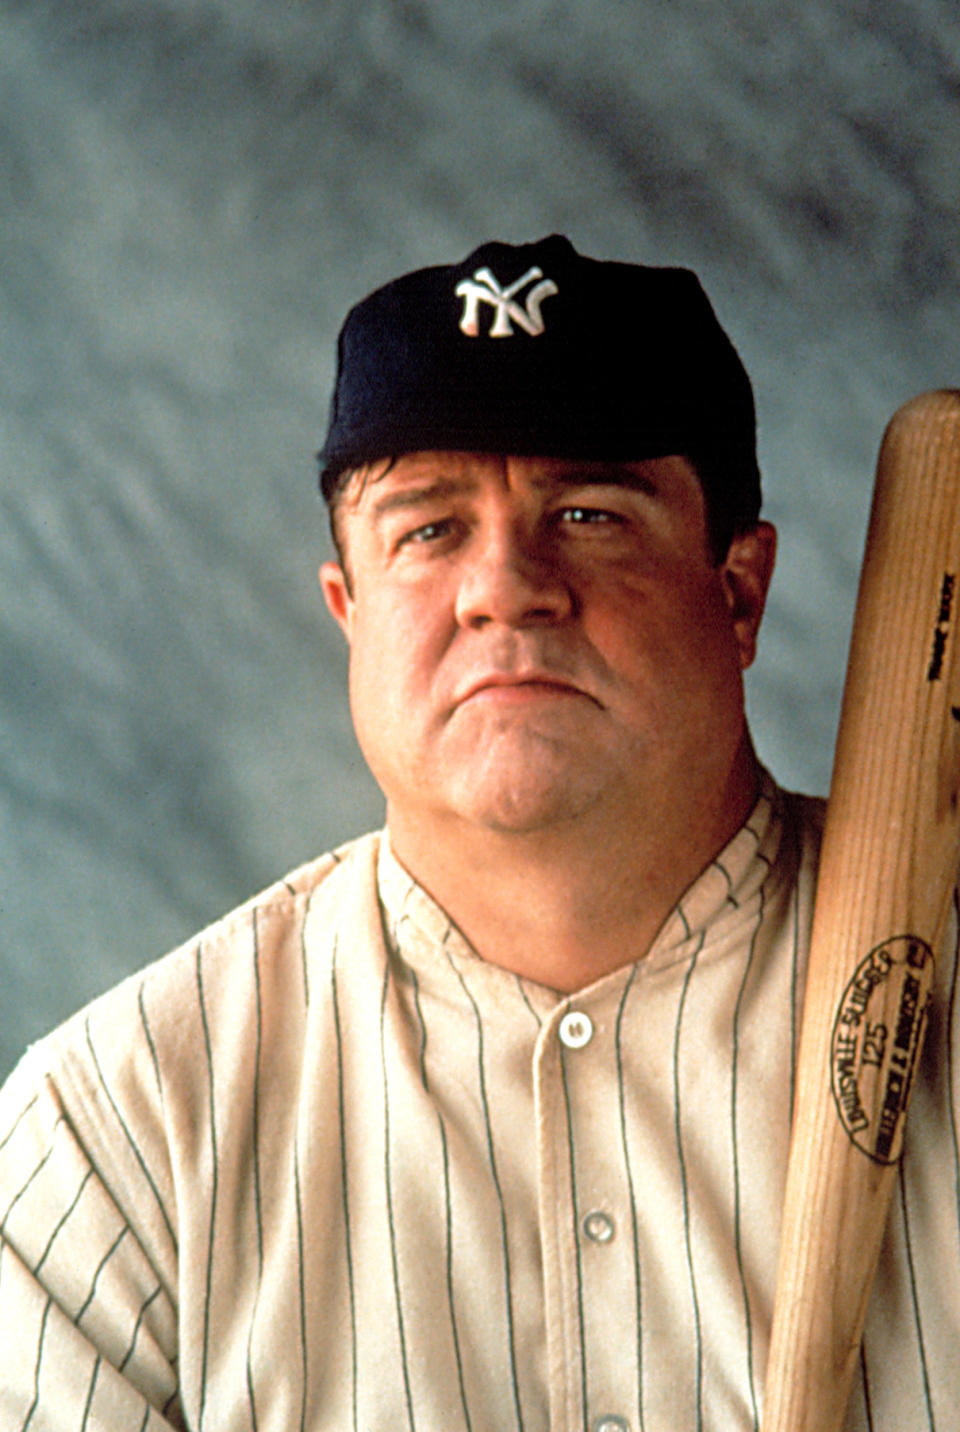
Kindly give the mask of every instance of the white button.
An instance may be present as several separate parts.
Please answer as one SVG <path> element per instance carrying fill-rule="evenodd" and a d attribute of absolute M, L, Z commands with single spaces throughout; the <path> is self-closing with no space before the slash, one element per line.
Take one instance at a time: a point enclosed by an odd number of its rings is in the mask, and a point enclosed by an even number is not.
<path fill-rule="evenodd" d="M 629 1432 L 629 1424 L 625 1419 L 614 1415 L 603 1415 L 594 1423 L 594 1432 Z"/>
<path fill-rule="evenodd" d="M 582 1224 L 583 1231 L 587 1238 L 596 1243 L 603 1244 L 610 1242 L 614 1235 L 615 1227 L 612 1217 L 600 1210 L 593 1210 L 584 1217 Z"/>
<path fill-rule="evenodd" d="M 577 1049 L 584 1047 L 591 1039 L 593 1032 L 593 1024 L 589 1017 L 582 1012 L 570 1011 L 564 1015 L 559 1024 L 559 1038 L 568 1048 Z"/>

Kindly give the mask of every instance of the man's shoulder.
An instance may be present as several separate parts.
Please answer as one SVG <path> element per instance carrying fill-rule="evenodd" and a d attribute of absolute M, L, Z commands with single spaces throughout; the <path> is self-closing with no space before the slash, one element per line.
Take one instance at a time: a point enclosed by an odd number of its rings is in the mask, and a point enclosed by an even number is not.
<path fill-rule="evenodd" d="M 354 838 L 298 866 L 234 908 L 193 937 L 182 948 L 193 948 L 199 941 L 211 945 L 230 941 L 238 930 L 247 927 L 255 914 L 271 919 L 301 919 L 304 907 L 320 896 L 336 899 L 348 887 L 375 877 L 382 832 L 376 831 Z"/>
<path fill-rule="evenodd" d="M 362 913 L 370 924 L 376 901 L 376 870 L 381 835 L 373 831 L 298 866 L 157 959 L 146 964 L 91 1001 L 29 1048 L 6 1089 L 22 1080 L 69 1079 L 72 1072 L 96 1064 L 100 1046 L 108 1063 L 139 1048 L 151 1064 L 164 1046 L 182 1049 L 189 1028 L 192 1043 L 212 1035 L 213 1021 L 229 1022 L 229 1009 L 244 1007 L 260 993 L 264 1007 L 282 1018 L 282 1006 L 307 976 L 308 961 L 322 961 L 324 947 L 342 914 L 353 929 Z"/>
<path fill-rule="evenodd" d="M 376 886 L 378 837 L 370 834 L 296 868 L 171 952 L 112 987 L 29 1048 L 0 1090 L 0 1209 L 55 1146 L 66 1149 L 80 1180 L 93 1170 L 143 1244 L 167 1256 L 184 1188 L 203 1185 L 213 1147 L 251 1149 L 259 1136 L 260 1110 L 269 1106 L 286 1131 L 299 1087 L 323 1087 L 337 1056 L 329 1018 L 331 948 L 361 978 L 382 956 Z"/>
<path fill-rule="evenodd" d="M 302 943 L 304 922 L 310 914 L 314 933 L 341 910 L 344 900 L 366 900 L 375 890 L 380 832 L 372 832 L 349 841 L 298 866 L 212 922 L 176 948 L 130 976 L 101 999 L 142 986 L 146 981 L 159 986 L 182 979 L 201 961 L 210 969 L 231 961 L 238 950 L 247 951 L 254 940 L 266 955 L 284 947 L 288 935 Z"/>

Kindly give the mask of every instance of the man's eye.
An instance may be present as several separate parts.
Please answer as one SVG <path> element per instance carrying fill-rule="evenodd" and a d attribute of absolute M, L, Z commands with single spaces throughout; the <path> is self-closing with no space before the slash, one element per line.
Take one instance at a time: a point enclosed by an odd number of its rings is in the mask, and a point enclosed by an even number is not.
<path fill-rule="evenodd" d="M 451 519 L 438 519 L 420 525 L 403 534 L 398 545 L 404 545 L 410 543 L 429 543 L 437 540 L 449 534 L 452 524 Z"/>
<path fill-rule="evenodd" d="M 613 523 L 618 523 L 622 520 L 618 514 L 608 510 L 578 505 L 562 509 L 559 514 L 561 522 L 567 525 L 583 525 Z"/>

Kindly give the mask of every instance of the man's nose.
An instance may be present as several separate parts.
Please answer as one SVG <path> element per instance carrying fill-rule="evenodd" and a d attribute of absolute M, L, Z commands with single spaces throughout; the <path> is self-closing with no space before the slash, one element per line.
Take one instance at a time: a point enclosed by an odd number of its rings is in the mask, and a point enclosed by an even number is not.
<path fill-rule="evenodd" d="M 554 555 L 533 537 L 505 524 L 474 543 L 470 552 L 465 554 L 457 600 L 457 621 L 464 626 L 478 626 L 489 622 L 515 626 L 561 621 L 571 614 L 575 602 L 571 588 Z"/>

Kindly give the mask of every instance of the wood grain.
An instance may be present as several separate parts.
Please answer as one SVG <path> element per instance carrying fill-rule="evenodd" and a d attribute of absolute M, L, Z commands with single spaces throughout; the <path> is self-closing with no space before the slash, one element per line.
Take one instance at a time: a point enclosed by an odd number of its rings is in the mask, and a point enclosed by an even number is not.
<path fill-rule="evenodd" d="M 843 1423 L 901 1147 L 904 1117 L 925 1025 L 934 959 L 945 932 L 960 850 L 960 391 L 923 393 L 899 409 L 889 423 L 881 446 L 839 727 L 811 942 L 777 1286 L 762 1422 L 764 1432 L 835 1432 Z"/>

